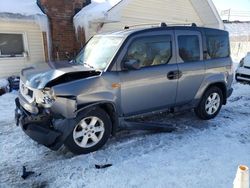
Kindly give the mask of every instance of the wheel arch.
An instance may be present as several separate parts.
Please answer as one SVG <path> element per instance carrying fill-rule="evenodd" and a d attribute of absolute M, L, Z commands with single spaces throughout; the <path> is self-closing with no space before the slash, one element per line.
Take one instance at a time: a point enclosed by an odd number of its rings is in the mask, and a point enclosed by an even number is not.
<path fill-rule="evenodd" d="M 119 121 L 118 114 L 116 107 L 114 103 L 109 101 L 102 101 L 100 102 L 93 103 L 86 105 L 79 105 L 78 107 L 78 111 L 77 109 L 76 114 L 78 114 L 84 111 L 92 110 L 93 108 L 98 107 L 105 111 L 109 116 L 111 120 L 112 124 L 111 126 L 112 132 L 110 133 L 114 136 L 115 136 L 117 129 L 119 125 Z"/>
<path fill-rule="evenodd" d="M 217 87 L 217 88 L 221 89 L 223 96 L 223 105 L 225 105 L 227 101 L 227 88 L 225 83 L 223 82 L 216 82 L 209 84 L 203 92 L 202 95 L 201 99 L 202 98 L 207 90 L 213 87 Z"/>

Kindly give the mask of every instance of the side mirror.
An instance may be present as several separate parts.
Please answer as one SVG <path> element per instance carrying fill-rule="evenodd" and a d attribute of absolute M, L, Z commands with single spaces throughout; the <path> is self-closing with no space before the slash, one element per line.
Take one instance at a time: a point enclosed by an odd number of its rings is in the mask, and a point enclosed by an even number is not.
<path fill-rule="evenodd" d="M 129 60 L 124 63 L 124 67 L 129 70 L 136 70 L 140 69 L 140 62 L 138 60 L 132 59 L 130 60 Z"/>

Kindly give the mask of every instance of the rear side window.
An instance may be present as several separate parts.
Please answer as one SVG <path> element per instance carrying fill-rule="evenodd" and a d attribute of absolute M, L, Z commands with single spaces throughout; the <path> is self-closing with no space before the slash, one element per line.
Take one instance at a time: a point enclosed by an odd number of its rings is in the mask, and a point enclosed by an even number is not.
<path fill-rule="evenodd" d="M 140 67 L 146 67 L 159 65 L 163 64 L 167 64 L 170 60 L 172 56 L 172 49 L 171 36 L 166 35 L 168 36 L 153 36 L 145 38 L 141 38 L 134 41 L 128 49 L 127 55 L 126 56 L 126 60 L 130 60 L 132 59 L 140 61 Z"/>
<path fill-rule="evenodd" d="M 212 36 L 207 36 L 207 42 L 208 54 L 211 59 L 220 58 L 229 57 L 230 53 L 229 46 L 229 41 L 227 36 L 219 35 L 215 35 L 217 36 L 210 35 Z"/>
<path fill-rule="evenodd" d="M 201 56 L 200 52 L 199 37 L 196 35 L 182 35 L 178 36 L 178 37 L 179 55 L 185 63 L 186 62 L 199 61 Z"/>

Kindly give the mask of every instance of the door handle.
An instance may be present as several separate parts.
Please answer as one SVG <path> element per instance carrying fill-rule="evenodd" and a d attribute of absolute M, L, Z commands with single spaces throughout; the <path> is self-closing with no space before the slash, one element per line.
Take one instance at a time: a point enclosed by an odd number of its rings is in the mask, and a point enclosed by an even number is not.
<path fill-rule="evenodd" d="M 167 78 L 170 80 L 178 79 L 182 76 L 182 72 L 178 70 L 174 70 L 176 71 L 171 71 L 167 74 Z"/>

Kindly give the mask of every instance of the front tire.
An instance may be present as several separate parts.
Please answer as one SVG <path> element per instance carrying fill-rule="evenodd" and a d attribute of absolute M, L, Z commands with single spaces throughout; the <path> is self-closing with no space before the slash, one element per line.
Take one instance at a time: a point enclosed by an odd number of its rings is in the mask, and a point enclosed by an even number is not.
<path fill-rule="evenodd" d="M 217 87 L 212 87 L 208 89 L 203 96 L 198 106 L 194 109 L 195 113 L 200 119 L 207 120 L 211 119 L 217 116 L 222 106 L 223 98 L 222 90 Z"/>
<path fill-rule="evenodd" d="M 68 137 L 65 142 L 65 146 L 73 153 L 76 154 L 86 154 L 92 152 L 93 152 L 99 149 L 106 143 L 109 138 L 111 134 L 111 131 L 112 123 L 109 116 L 105 111 L 100 108 L 94 108 L 86 112 L 83 112 L 77 115 L 76 120 L 76 124 L 73 130 Z"/>

